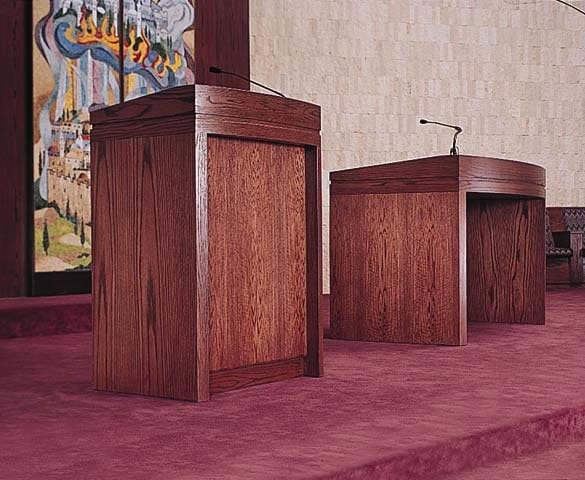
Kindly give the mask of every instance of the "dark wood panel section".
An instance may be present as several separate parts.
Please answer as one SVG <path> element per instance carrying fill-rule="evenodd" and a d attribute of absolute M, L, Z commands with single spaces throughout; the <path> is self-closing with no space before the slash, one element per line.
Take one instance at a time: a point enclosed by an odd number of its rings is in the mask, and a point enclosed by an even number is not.
<path fill-rule="evenodd" d="M 298 357 L 306 355 L 306 272 L 305 153 L 304 148 L 213 137 L 208 137 L 209 276 L 212 295 L 210 301 L 210 339 L 214 347 L 210 353 L 210 371 L 216 371 Z"/>
<path fill-rule="evenodd" d="M 486 322 L 544 324 L 545 255 L 544 250 L 544 200 L 508 199 L 492 199 L 468 200 L 467 222 L 468 276 L 467 292 L 468 296 L 468 321 Z"/>
<path fill-rule="evenodd" d="M 547 209 L 549 216 L 550 223 L 550 227 L 552 232 L 566 232 L 567 229 L 564 217 L 564 207 L 548 207 Z"/>
<path fill-rule="evenodd" d="M 438 192 L 457 192 L 459 187 L 458 181 L 456 177 L 435 177 L 433 178 L 425 178 L 423 182 L 418 178 L 381 179 L 377 180 L 373 179 L 357 179 L 354 181 L 332 181 L 330 186 L 332 195 L 347 195 L 409 193 L 424 193 L 429 191 Z"/>
<path fill-rule="evenodd" d="M 196 110 L 199 115 L 215 115 L 284 125 L 288 128 L 292 126 L 314 130 L 320 130 L 320 108 L 313 104 L 291 99 L 257 93 L 251 98 L 249 92 L 226 88 L 213 88 L 202 85 L 196 85 Z M 242 105 L 251 103 L 252 108 L 242 109 Z"/>
<path fill-rule="evenodd" d="M 306 293 L 307 339 L 305 370 L 305 375 L 316 377 L 322 376 L 324 371 L 323 362 L 323 334 L 322 313 L 320 306 L 322 283 L 322 242 L 321 231 L 322 227 L 321 214 L 321 166 L 320 149 L 316 147 L 307 147 L 305 151 L 305 184 L 306 196 L 305 200 L 306 222 L 306 263 L 307 285 Z"/>
<path fill-rule="evenodd" d="M 502 181 L 526 183 L 545 186 L 545 170 L 540 166 L 528 163 L 495 158 L 482 157 L 476 156 L 460 156 L 459 171 L 459 175 L 461 179 L 477 180 L 480 179 L 489 179 L 497 181 Z"/>
<path fill-rule="evenodd" d="M 362 167 L 331 172 L 330 176 L 331 182 L 338 183 L 346 182 L 355 183 L 372 181 L 377 182 L 387 180 L 403 179 L 406 180 L 415 178 L 420 179 L 432 179 L 441 178 L 446 179 L 458 177 L 458 157 L 450 156 L 440 156 L 428 158 L 419 159 Z"/>
<path fill-rule="evenodd" d="M 298 358 L 271 363 L 251 366 L 228 370 L 219 371 L 210 373 L 210 392 L 214 394 L 242 388 L 295 378 L 303 375 L 304 358 Z"/>
<path fill-rule="evenodd" d="M 471 156 L 442 156 L 345 170 L 331 173 L 331 194 L 361 194 L 433 192 L 450 192 L 462 190 L 468 192 L 508 194 L 528 196 L 539 198 L 544 198 L 545 173 L 543 168 L 531 164 L 500 159 Z"/>
<path fill-rule="evenodd" d="M 470 156 L 454 156 L 423 159 L 366 167 L 331 173 L 331 337 L 345 339 L 464 345 L 467 337 L 466 320 L 523 323 L 544 323 L 544 214 L 545 172 L 540 166 L 507 160 Z"/>
<path fill-rule="evenodd" d="M 319 302 L 321 262 L 319 125 L 313 121 L 320 108 L 291 100 L 286 110 L 279 99 L 249 92 L 234 93 L 225 88 L 207 87 L 162 92 L 174 101 L 170 116 L 157 96 L 157 107 L 139 106 L 128 104 L 94 116 L 92 161 L 94 182 L 94 208 L 100 211 L 94 223 L 94 378 L 97 389 L 205 401 L 211 392 L 301 375 L 320 376 L 323 372 Z M 277 124 L 249 113 L 256 108 L 270 110 L 270 101 L 277 101 L 272 111 L 281 111 Z M 193 92 L 218 100 L 216 112 L 206 100 L 195 101 Z M 311 119 L 313 129 L 295 126 L 304 113 Z M 181 97 L 193 99 L 190 114 Z M 194 108 L 203 104 L 207 113 L 199 115 Z M 179 123 L 183 126 L 170 136 L 171 128 Z M 146 118 L 142 123 L 135 118 L 136 112 Z M 276 367 L 272 363 L 294 360 Z M 121 128 L 123 135 L 109 130 Z"/>
<path fill-rule="evenodd" d="M 32 255 L 29 243 L 30 234 L 29 230 L 32 226 L 31 197 L 30 191 L 32 182 L 31 167 L 31 156 L 32 140 L 29 135 L 32 130 L 30 115 L 32 108 L 31 104 L 32 92 L 30 71 L 32 54 L 31 3 L 20 0 L 7 0 L 2 3 L 4 25 L 0 32 L 0 61 L 3 66 L 3 73 L 0 77 L 0 102 L 3 111 L 0 122 L 0 142 L 2 146 L 2 154 L 0 158 L 0 228 L 0 297 L 24 296 L 28 293 L 30 278 L 32 271 Z"/>
<path fill-rule="evenodd" d="M 195 204 L 195 160 L 193 135 L 184 135 L 97 142 L 92 143 L 92 164 L 94 220 L 92 232 L 94 253 L 93 274 L 94 382 L 98 389 L 191 400 L 197 400 L 195 385 L 196 378 L 195 323 L 196 310 L 195 209 L 185 207 Z"/>
<path fill-rule="evenodd" d="M 274 143 L 279 143 L 302 146 L 308 145 L 317 146 L 320 144 L 320 134 L 318 130 L 312 130 L 293 127 L 286 127 L 269 123 L 246 120 L 241 121 L 231 117 L 223 117 L 197 114 L 196 119 L 196 129 L 199 131 L 206 131 L 211 132 L 215 135 L 237 137 L 245 137 L 252 140 L 266 141 Z"/>
<path fill-rule="evenodd" d="M 226 71 L 230 71 L 246 77 L 250 77 L 250 60 L 249 5 L 249 0 L 197 0 L 195 7 L 196 11 L 195 18 L 195 78 L 197 84 L 224 86 L 242 89 L 249 89 L 249 82 L 228 75 L 216 75 L 209 72 L 209 66 L 216 66 Z"/>
<path fill-rule="evenodd" d="M 330 333 L 332 338 L 372 341 L 458 345 L 466 343 L 460 323 L 465 323 L 465 315 L 460 315 L 459 295 L 460 289 L 459 268 L 459 193 L 408 194 L 379 195 L 336 195 L 331 198 L 331 308 Z"/>
<path fill-rule="evenodd" d="M 142 130 L 143 122 L 154 119 L 159 120 L 166 118 L 171 121 L 175 117 L 187 114 L 192 116 L 195 93 L 195 85 L 187 85 L 165 90 L 146 96 L 140 97 L 121 104 L 92 111 L 91 118 L 93 126 L 92 135 L 98 133 L 102 136 L 115 133 L 115 129 L 120 128 L 121 124 L 128 123 L 135 128 L 134 136 L 144 136 Z M 102 130 L 108 131 L 101 134 Z"/>

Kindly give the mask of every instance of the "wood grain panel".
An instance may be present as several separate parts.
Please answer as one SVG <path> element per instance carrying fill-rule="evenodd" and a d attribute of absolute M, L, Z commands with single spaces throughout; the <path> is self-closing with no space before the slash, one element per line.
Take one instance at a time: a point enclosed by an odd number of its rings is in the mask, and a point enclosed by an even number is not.
<path fill-rule="evenodd" d="M 188 85 L 184 86 L 176 87 L 133 99 L 121 104 L 110 106 L 106 108 L 98 109 L 91 112 L 91 121 L 95 128 L 101 129 L 113 123 L 129 122 L 135 126 L 137 135 L 141 134 L 140 128 L 142 122 L 153 119 L 157 119 L 179 115 L 193 113 L 195 89 L 194 85 Z"/>
<path fill-rule="evenodd" d="M 210 375 L 210 390 L 212 394 L 221 393 L 227 391 L 298 377 L 303 375 L 304 358 L 294 359 L 228 370 L 213 372 Z"/>
<path fill-rule="evenodd" d="M 543 168 L 532 164 L 501 159 L 467 156 L 442 156 L 357 168 L 331 173 L 331 194 L 368 194 L 391 193 L 443 192 L 463 191 L 481 193 L 520 195 L 544 199 L 545 173 Z"/>
<path fill-rule="evenodd" d="M 392 342 L 459 345 L 465 342 L 460 322 L 465 321 L 465 315 L 460 315 L 459 227 L 460 197 L 458 193 L 364 195 L 336 195 L 331 198 L 331 305 L 330 334 L 332 338 Z"/>
<path fill-rule="evenodd" d="M 549 216 L 550 223 L 550 227 L 552 232 L 566 232 L 567 228 L 566 223 L 564 217 L 564 207 L 548 207 L 547 209 Z"/>
<path fill-rule="evenodd" d="M 225 75 L 216 75 L 209 72 L 209 66 L 216 66 L 226 71 L 230 71 L 246 77 L 250 77 L 250 53 L 249 12 L 249 0 L 197 0 L 195 7 L 195 61 L 196 65 L 195 74 L 196 83 L 208 85 L 224 86 L 249 90 L 249 82 L 244 80 Z"/>
<path fill-rule="evenodd" d="M 544 324 L 545 255 L 544 250 L 544 201 L 540 200 L 487 198 L 489 199 L 469 199 L 467 213 L 468 285 L 468 321 L 486 322 Z"/>
<path fill-rule="evenodd" d="M 494 180 L 533 184 L 543 186 L 545 185 L 545 170 L 540 166 L 528 163 L 503 159 L 474 156 L 459 156 L 459 176 L 463 179 L 490 179 Z"/>
<path fill-rule="evenodd" d="M 254 93 L 228 88 L 210 87 L 203 85 L 196 85 L 196 112 L 200 115 L 213 115 L 258 121 L 282 125 L 288 127 L 296 127 L 314 130 L 320 130 L 320 107 L 312 104 L 296 100 L 258 93 Z M 243 108 L 244 104 L 248 108 Z"/>
<path fill-rule="evenodd" d="M 263 122 L 254 122 L 247 120 L 242 121 L 235 119 L 210 115 L 197 114 L 196 119 L 196 127 L 197 131 L 206 131 L 211 134 L 219 136 L 242 137 L 252 140 L 265 141 L 273 143 L 278 143 L 301 146 L 309 145 L 316 146 L 320 146 L 320 136 L 319 131 L 290 127 L 285 127 Z"/>
<path fill-rule="evenodd" d="M 306 355 L 307 267 L 305 187 L 305 148 L 214 137 L 208 137 L 209 276 L 210 300 L 210 370 L 215 371 L 299 357 Z"/>
<path fill-rule="evenodd" d="M 340 171 L 331 172 L 330 176 L 331 182 L 350 182 L 352 183 L 364 181 L 377 181 L 418 178 L 416 179 L 457 178 L 459 169 L 458 164 L 458 157 L 450 156 L 435 157 L 419 159 L 354 168 Z"/>
<path fill-rule="evenodd" d="M 29 72 L 32 52 L 30 3 L 19 0 L 7 0 L 2 2 L 3 18 L 3 26 L 0 30 L 0 61 L 3 66 L 4 74 L 0 76 L 0 102 L 3 112 L 0 118 L 0 140 L 2 147 L 0 158 L 0 256 L 0 297 L 26 296 L 32 270 L 32 260 L 29 251 L 29 228 L 32 223 L 31 201 L 32 197 L 30 190 L 32 183 L 32 162 L 30 150 L 32 145 L 30 116 L 32 109 L 30 102 L 32 94 Z"/>
<path fill-rule="evenodd" d="M 93 271 L 94 381 L 97 389 L 191 400 L 196 400 L 196 343 L 195 320 L 196 314 L 195 209 L 185 207 L 195 204 L 195 174 L 194 135 L 185 135 L 96 142 L 92 144 L 92 164 L 94 219 L 93 237 L 94 259 Z"/>

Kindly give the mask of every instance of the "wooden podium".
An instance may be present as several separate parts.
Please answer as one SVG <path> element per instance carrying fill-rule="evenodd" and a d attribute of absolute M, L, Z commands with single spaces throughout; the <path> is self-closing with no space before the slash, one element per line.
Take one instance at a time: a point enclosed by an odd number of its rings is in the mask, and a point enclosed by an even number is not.
<path fill-rule="evenodd" d="M 322 376 L 322 339 L 318 305 L 321 285 L 320 132 L 320 107 L 302 102 L 242 90 L 197 85 L 175 88 L 92 113 L 93 291 L 94 386 L 99 390 L 132 393 L 194 401 L 206 401 L 210 394 L 302 375 Z"/>
<path fill-rule="evenodd" d="M 467 156 L 449 156 L 422 159 L 334 172 L 330 173 L 331 185 L 331 320 L 330 337 L 338 339 L 428 344 L 463 345 L 467 344 L 467 321 L 536 324 L 544 324 L 545 262 L 544 243 L 545 173 L 543 168 L 530 164 L 498 159 Z"/>

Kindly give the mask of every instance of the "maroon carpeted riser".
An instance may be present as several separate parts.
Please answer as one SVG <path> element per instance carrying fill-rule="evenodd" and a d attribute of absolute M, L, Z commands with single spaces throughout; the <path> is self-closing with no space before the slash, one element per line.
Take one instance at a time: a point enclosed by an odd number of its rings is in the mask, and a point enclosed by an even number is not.
<path fill-rule="evenodd" d="M 556 448 L 534 455 L 525 455 L 509 461 L 499 463 L 460 474 L 450 476 L 443 480 L 583 480 L 585 476 L 585 441 L 573 443 L 563 444 Z"/>
<path fill-rule="evenodd" d="M 66 295 L 68 296 L 12 298 L 0 299 L 0 338 L 8 338 L 51 335 L 69 333 L 79 333 L 91 331 L 91 295 Z"/>
<path fill-rule="evenodd" d="M 583 438 L 585 427 L 585 360 L 585 289 L 564 290 L 547 293 L 547 326 L 471 324 L 469 328 L 469 345 L 461 348 L 332 341 L 325 341 L 325 377 L 318 379 L 304 377 L 217 395 L 203 405 L 93 391 L 91 380 L 91 334 L 82 334 L 0 340 L 0 477 L 17 480 L 37 479 L 198 479 L 254 480 L 330 478 L 349 479 L 434 479 L 471 470 L 523 454 L 541 452 L 568 440 Z"/>

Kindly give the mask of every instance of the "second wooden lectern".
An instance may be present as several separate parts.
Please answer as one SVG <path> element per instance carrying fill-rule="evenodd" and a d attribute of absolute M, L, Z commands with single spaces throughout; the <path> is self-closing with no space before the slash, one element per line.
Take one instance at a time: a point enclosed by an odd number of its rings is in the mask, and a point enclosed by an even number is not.
<path fill-rule="evenodd" d="M 302 375 L 322 375 L 322 340 L 319 313 L 321 247 L 320 232 L 320 109 L 315 105 L 241 90 L 197 85 L 175 88 L 92 113 L 93 280 L 94 383 L 97 389 L 196 401 L 207 400 L 210 394 Z"/>
<path fill-rule="evenodd" d="M 331 173 L 331 338 L 428 344 L 463 345 L 467 344 L 467 321 L 544 324 L 545 264 L 544 244 L 545 170 L 535 165 L 499 159 L 463 156 L 429 158 L 340 171 Z"/>

